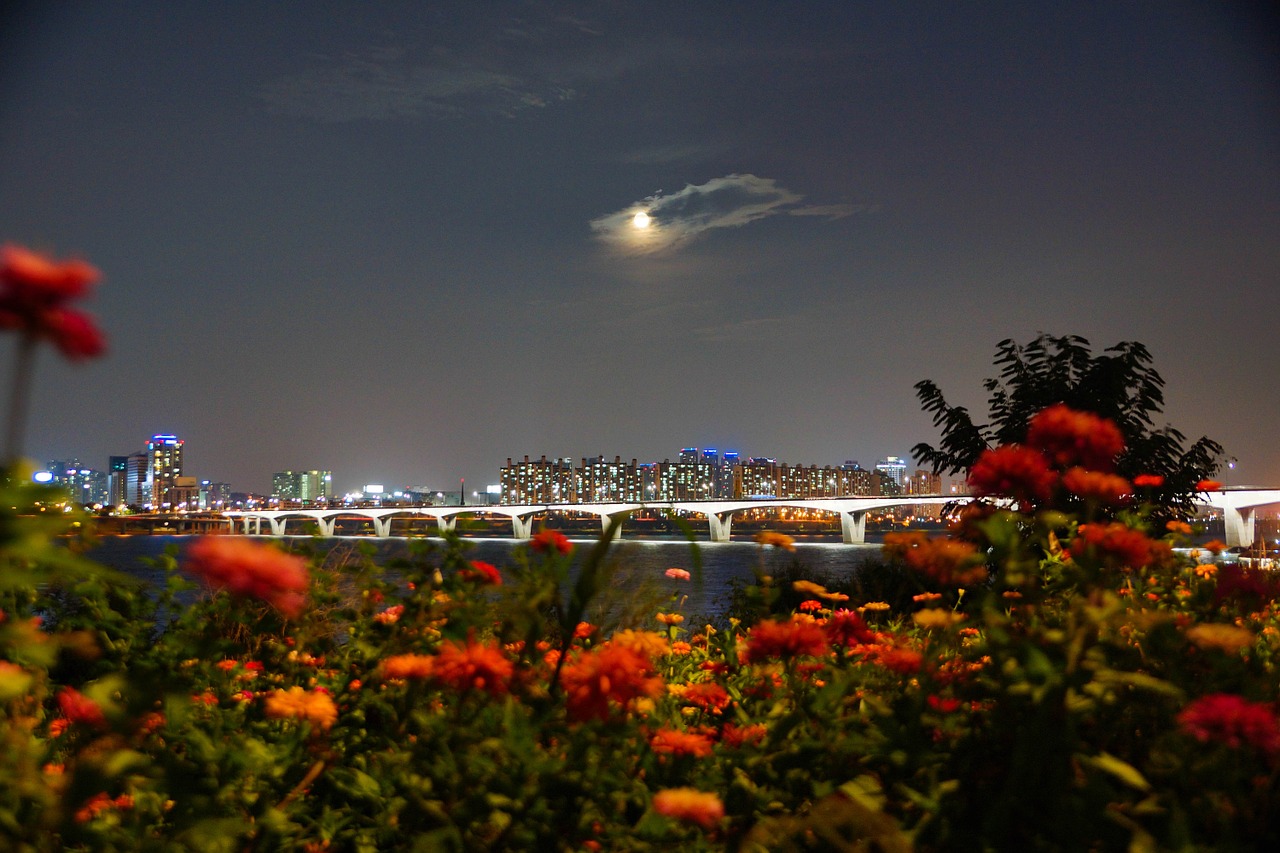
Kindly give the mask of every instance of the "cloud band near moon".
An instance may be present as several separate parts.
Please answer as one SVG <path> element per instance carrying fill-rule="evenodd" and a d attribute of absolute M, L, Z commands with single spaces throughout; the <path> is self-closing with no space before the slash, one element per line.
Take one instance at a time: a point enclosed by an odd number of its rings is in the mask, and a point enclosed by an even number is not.
<path fill-rule="evenodd" d="M 803 205 L 804 197 L 781 186 L 775 180 L 750 174 L 730 174 L 699 185 L 687 185 L 680 191 L 669 194 L 658 193 L 590 221 L 590 227 L 598 239 L 618 253 L 637 255 L 673 251 L 714 229 L 738 227 L 776 215 L 815 216 L 833 219 L 852 215 L 858 208 L 845 204 Z M 645 213 L 650 219 L 637 222 L 636 213 Z"/>

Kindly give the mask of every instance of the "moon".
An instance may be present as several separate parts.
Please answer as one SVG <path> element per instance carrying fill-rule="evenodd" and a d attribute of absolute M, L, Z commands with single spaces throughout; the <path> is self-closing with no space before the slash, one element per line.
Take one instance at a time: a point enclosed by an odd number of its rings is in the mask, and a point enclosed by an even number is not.
<path fill-rule="evenodd" d="M 649 227 L 652 221 L 650 216 L 644 211 L 638 211 L 632 219 L 633 226 L 638 229 L 645 229 Z"/>

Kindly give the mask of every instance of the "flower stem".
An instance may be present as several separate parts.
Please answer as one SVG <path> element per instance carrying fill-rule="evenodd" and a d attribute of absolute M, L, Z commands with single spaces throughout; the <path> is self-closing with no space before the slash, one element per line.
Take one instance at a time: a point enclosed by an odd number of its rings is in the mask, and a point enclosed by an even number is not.
<path fill-rule="evenodd" d="M 7 467 L 16 463 L 20 455 L 27 410 L 30 397 L 31 380 L 33 372 L 36 339 L 32 335 L 24 334 L 19 340 L 10 395 L 10 404 L 3 458 Z"/>

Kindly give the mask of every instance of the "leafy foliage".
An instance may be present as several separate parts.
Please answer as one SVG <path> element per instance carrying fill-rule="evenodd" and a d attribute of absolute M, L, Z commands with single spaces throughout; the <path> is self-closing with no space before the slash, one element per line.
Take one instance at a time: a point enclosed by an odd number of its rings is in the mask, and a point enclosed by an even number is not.
<path fill-rule="evenodd" d="M 997 345 L 994 363 L 1000 370 L 999 377 L 985 380 L 989 410 L 988 423 L 977 423 L 968 408 L 950 405 L 934 381 L 923 380 L 915 386 L 922 407 L 942 434 L 937 446 L 920 442 L 911 451 L 918 462 L 931 467 L 933 472 L 954 474 L 968 471 L 985 449 L 1024 442 L 1030 418 L 1047 407 L 1059 402 L 1079 411 L 1091 412 L 1115 423 L 1124 435 L 1126 448 L 1116 463 L 1118 473 L 1130 479 L 1141 474 L 1162 476 L 1164 483 L 1153 494 L 1156 503 L 1182 515 L 1194 514 L 1193 499 L 1197 483 L 1217 472 L 1223 450 L 1217 442 L 1203 436 L 1186 447 L 1186 435 L 1169 425 L 1156 428 L 1154 416 L 1162 411 L 1164 380 L 1151 365 L 1152 355 L 1141 342 L 1120 342 L 1095 356 L 1087 340 L 1078 336 L 1055 337 L 1043 334 L 1024 345 L 1007 338 Z"/>

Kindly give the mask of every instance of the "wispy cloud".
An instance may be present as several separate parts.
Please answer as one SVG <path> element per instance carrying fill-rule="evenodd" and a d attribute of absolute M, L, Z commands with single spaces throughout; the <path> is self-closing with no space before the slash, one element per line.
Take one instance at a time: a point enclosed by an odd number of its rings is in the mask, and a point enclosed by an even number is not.
<path fill-rule="evenodd" d="M 665 194 L 661 191 L 617 211 L 591 221 L 590 226 L 598 238 L 617 251 L 627 254 L 650 254 L 673 250 L 713 229 L 738 227 L 772 216 L 783 214 L 819 216 L 838 218 L 852 214 L 856 209 L 850 205 L 799 206 L 804 197 L 780 186 L 775 180 L 750 174 L 732 174 L 697 185 L 688 185 L 677 193 Z"/>

